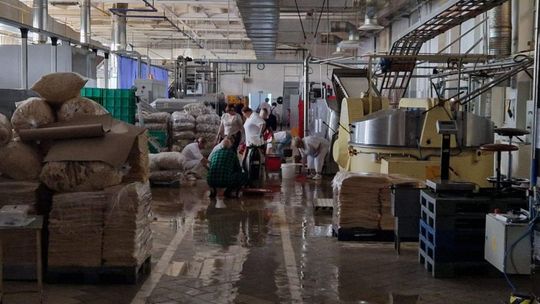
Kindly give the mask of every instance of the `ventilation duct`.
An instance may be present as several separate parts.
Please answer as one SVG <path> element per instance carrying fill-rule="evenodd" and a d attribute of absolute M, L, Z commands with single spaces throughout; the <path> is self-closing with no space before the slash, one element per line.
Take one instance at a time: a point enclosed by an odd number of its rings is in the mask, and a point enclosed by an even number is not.
<path fill-rule="evenodd" d="M 80 42 L 84 44 L 87 44 L 91 42 L 90 40 L 91 32 L 91 10 L 90 1 L 92 0 L 83 0 L 81 1 L 80 10 Z"/>
<path fill-rule="evenodd" d="M 279 0 L 238 0 L 237 3 L 247 35 L 251 40 L 252 45 L 256 55 L 257 59 L 272 59 L 275 57 L 275 53 L 277 42 L 277 34 L 279 23 Z"/>
<path fill-rule="evenodd" d="M 507 1 L 502 4 L 494 8 L 489 11 L 489 54 L 497 56 L 509 56 L 511 52 L 512 38 L 512 20 L 511 1 Z"/>
<path fill-rule="evenodd" d="M 384 29 L 384 27 L 378 24 L 377 15 L 377 10 L 376 1 L 374 0 L 367 0 L 366 3 L 366 11 L 365 15 L 364 24 L 359 27 L 358 30 L 371 33 L 379 31 L 383 29 Z"/>
<path fill-rule="evenodd" d="M 47 30 L 48 10 L 48 0 L 33 0 L 33 27 L 42 30 Z M 35 35 L 35 39 L 37 42 L 42 44 L 47 42 L 47 36 L 42 34 L 36 33 Z"/>
<path fill-rule="evenodd" d="M 111 49 L 114 51 L 121 51 L 126 49 L 127 43 L 126 29 L 127 25 L 125 16 L 121 16 L 114 14 L 112 16 L 113 29 L 112 36 L 112 42 Z M 128 4 L 124 3 L 119 3 L 114 5 L 114 8 L 123 9 L 128 9 Z"/>

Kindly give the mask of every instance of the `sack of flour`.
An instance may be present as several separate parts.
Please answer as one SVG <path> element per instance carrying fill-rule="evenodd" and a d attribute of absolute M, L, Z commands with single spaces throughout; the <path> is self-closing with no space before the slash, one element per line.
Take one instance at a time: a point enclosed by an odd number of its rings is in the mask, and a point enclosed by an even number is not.
<path fill-rule="evenodd" d="M 55 117 L 54 113 L 49 105 L 45 100 L 41 98 L 31 97 L 21 102 L 17 107 L 12 116 L 11 121 L 12 126 L 15 130 L 36 128 L 55 122 Z"/>
<path fill-rule="evenodd" d="M 80 95 L 80 90 L 83 88 L 87 81 L 83 77 L 76 73 L 68 72 L 61 72 L 55 73 L 48 74 L 42 77 L 30 88 L 37 93 L 52 105 L 59 105 L 66 101 L 76 97 Z"/>

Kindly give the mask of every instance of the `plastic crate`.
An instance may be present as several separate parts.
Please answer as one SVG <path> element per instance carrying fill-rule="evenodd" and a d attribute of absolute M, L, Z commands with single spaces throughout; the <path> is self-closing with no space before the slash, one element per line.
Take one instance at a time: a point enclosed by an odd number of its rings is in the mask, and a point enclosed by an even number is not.
<path fill-rule="evenodd" d="M 81 89 L 81 96 L 84 97 L 91 99 L 101 104 L 102 104 L 104 94 L 103 89 L 99 88 L 86 88 L 86 87 Z"/>
<path fill-rule="evenodd" d="M 105 107 L 111 114 L 115 118 L 131 124 L 135 123 L 135 115 L 137 110 L 136 103 L 135 92 L 130 89 L 103 89 L 103 99 L 101 105 Z"/>
<path fill-rule="evenodd" d="M 159 148 L 168 146 L 168 136 L 166 131 L 150 130 L 148 131 L 149 141 L 149 149 L 151 153 L 156 153 L 161 152 L 157 149 Z M 157 147 L 152 143 L 155 142 L 160 147 Z"/>

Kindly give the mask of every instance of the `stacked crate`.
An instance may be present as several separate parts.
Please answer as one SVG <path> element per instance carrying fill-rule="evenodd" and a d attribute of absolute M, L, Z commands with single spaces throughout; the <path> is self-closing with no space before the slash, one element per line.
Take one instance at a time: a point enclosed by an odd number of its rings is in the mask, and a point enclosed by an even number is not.
<path fill-rule="evenodd" d="M 496 209 L 503 211 L 526 206 L 526 201 L 521 198 L 496 198 L 486 195 L 470 194 L 445 194 L 435 193 L 429 190 L 422 190 L 420 195 L 421 209 L 419 240 L 419 260 L 434 277 L 450 277 L 463 270 L 469 270 L 481 268 L 485 265 L 484 254 L 485 222 L 485 215 Z"/>

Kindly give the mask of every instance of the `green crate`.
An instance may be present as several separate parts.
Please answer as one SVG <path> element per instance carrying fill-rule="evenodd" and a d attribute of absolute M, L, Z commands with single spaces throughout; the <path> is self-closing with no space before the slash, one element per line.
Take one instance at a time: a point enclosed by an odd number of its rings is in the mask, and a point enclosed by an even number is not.
<path fill-rule="evenodd" d="M 81 96 L 84 97 L 91 99 L 101 104 L 102 104 L 103 100 L 103 94 L 104 96 L 103 89 L 97 88 L 86 88 L 86 87 L 81 89 Z"/>
<path fill-rule="evenodd" d="M 150 130 L 148 130 L 148 136 L 154 140 L 162 147 L 167 147 L 168 145 L 168 136 L 166 131 Z M 150 140 L 148 145 L 151 153 L 157 153 L 159 152 L 155 146 L 150 142 L 153 140 Z"/>

